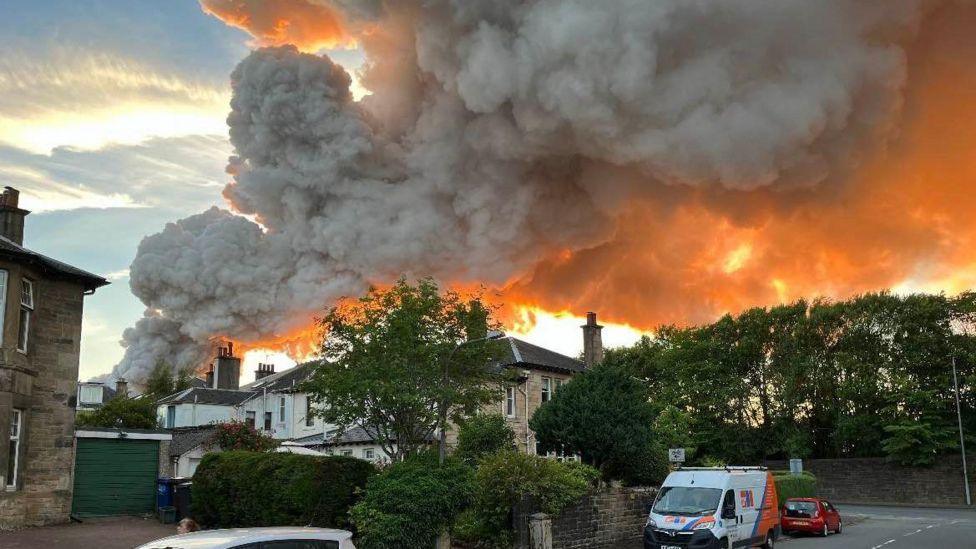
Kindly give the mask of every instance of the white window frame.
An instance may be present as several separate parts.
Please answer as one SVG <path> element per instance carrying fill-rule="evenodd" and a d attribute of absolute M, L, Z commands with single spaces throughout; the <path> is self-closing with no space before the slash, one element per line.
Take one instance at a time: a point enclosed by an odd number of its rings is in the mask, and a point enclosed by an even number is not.
<path fill-rule="evenodd" d="M 353 450 L 349 449 L 342 449 L 344 450 L 340 450 L 340 455 L 343 456 L 348 457 L 352 457 L 353 455 Z"/>
<path fill-rule="evenodd" d="M 168 405 L 166 412 L 166 422 L 167 428 L 176 428 L 176 405 Z"/>
<path fill-rule="evenodd" d="M 279 423 L 286 423 L 285 416 L 286 418 L 286 397 L 279 397 Z"/>
<path fill-rule="evenodd" d="M 26 354 L 29 343 L 31 317 L 35 307 L 35 299 L 33 282 L 23 277 L 21 286 L 20 305 L 18 320 L 17 351 Z M 22 325 L 20 319 L 22 318 L 25 319 Z"/>
<path fill-rule="evenodd" d="M 103 404 L 103 398 L 104 392 L 103 387 L 95 385 L 81 385 L 79 388 L 79 392 L 78 399 L 80 404 Z"/>
<path fill-rule="evenodd" d="M 552 388 L 552 378 L 548 377 L 541 377 L 541 385 L 540 398 L 542 403 L 545 403 L 551 400 L 553 395 Z"/>
<path fill-rule="evenodd" d="M 516 388 L 512 386 L 506 387 L 505 412 L 506 417 L 512 418 L 516 417 L 517 411 L 517 403 Z"/>
<path fill-rule="evenodd" d="M 273 428 L 273 412 L 264 412 L 262 429 L 266 431 L 271 431 Z"/>
<path fill-rule="evenodd" d="M 256 429 L 256 411 L 245 411 L 245 423 L 249 425 L 252 429 Z"/>
<path fill-rule="evenodd" d="M 6 300 L 8 277 L 8 271 L 6 270 L 0 269 L 0 346 L 3 342 L 4 322 L 6 314 Z"/>
<path fill-rule="evenodd" d="M 306 395 L 305 399 L 306 403 L 305 424 L 306 427 L 310 427 L 314 426 L 313 403 L 311 396 Z"/>
<path fill-rule="evenodd" d="M 11 409 L 11 429 L 8 444 L 13 446 L 13 461 L 12 468 L 13 474 L 8 476 L 6 480 L 6 489 L 9 491 L 16 490 L 19 473 L 19 456 L 21 452 L 21 447 L 20 442 L 23 429 L 23 411 L 19 409 Z M 8 464 L 8 473 L 10 470 L 10 464 Z M 8 458 L 10 448 L 8 445 Z"/>
<path fill-rule="evenodd" d="M 373 460 L 375 457 L 375 450 L 372 448 L 365 448 L 363 451 L 363 459 L 368 460 Z"/>

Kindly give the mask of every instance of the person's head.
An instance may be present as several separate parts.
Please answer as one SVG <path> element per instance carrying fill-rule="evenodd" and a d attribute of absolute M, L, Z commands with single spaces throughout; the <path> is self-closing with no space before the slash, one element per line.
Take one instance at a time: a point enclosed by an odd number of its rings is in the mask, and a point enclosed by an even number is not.
<path fill-rule="evenodd" d="M 199 526 L 193 519 L 189 518 L 184 518 L 178 523 L 177 530 L 178 534 L 183 534 L 197 531 L 199 530 Z"/>

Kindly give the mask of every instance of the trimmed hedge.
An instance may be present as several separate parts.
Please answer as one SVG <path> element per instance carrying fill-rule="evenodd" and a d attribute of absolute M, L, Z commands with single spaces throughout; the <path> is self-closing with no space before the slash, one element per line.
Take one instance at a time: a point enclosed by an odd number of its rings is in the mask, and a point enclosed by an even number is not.
<path fill-rule="evenodd" d="M 797 497 L 815 497 L 817 493 L 816 478 L 812 473 L 804 472 L 799 475 L 794 475 L 788 472 L 775 471 L 773 474 L 777 490 L 778 500 L 781 508 L 787 499 Z"/>
<path fill-rule="evenodd" d="M 266 453 L 243 451 L 227 451 L 206 454 L 193 476 L 193 494 L 192 511 L 195 520 L 208 527 L 290 526 L 349 527 L 349 509 L 359 498 L 358 492 L 377 471 L 369 462 L 349 457 L 311 456 L 283 453 Z"/>

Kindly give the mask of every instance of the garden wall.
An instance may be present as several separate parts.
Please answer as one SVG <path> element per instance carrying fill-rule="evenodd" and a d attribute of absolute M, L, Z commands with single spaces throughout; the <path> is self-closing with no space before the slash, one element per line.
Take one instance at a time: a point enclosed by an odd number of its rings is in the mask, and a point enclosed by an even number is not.
<path fill-rule="evenodd" d="M 883 458 L 813 459 L 803 460 L 804 469 L 817 477 L 819 495 L 837 502 L 848 503 L 872 503 L 914 505 L 966 505 L 960 454 L 941 456 L 932 468 L 904 467 Z M 976 495 L 976 455 L 971 454 L 967 457 L 971 492 Z M 770 461 L 766 465 L 772 469 L 788 469 L 788 462 Z"/>
<path fill-rule="evenodd" d="M 598 490 L 584 497 L 577 505 L 567 508 L 557 516 L 552 517 L 552 549 L 594 548 L 610 547 L 618 543 L 637 542 L 641 540 L 648 507 L 653 501 L 657 492 L 656 488 L 629 488 L 614 487 Z M 535 511 L 529 503 L 516 507 L 514 515 L 517 547 L 528 547 L 528 517 Z"/>

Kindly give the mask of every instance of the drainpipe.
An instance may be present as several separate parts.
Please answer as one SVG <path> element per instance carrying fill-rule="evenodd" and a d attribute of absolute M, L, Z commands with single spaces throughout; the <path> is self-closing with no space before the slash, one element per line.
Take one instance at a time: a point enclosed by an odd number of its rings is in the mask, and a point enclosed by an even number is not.
<path fill-rule="evenodd" d="M 525 450 L 526 454 L 529 454 L 530 445 L 529 447 L 531 437 L 528 422 L 529 421 L 528 414 L 529 407 L 528 406 L 528 388 L 530 376 L 530 373 L 526 371 L 526 377 L 525 381 L 517 386 L 518 391 L 523 395 L 524 413 L 524 418 L 523 418 L 525 429 Z M 522 388 L 524 384 L 525 389 Z"/>

